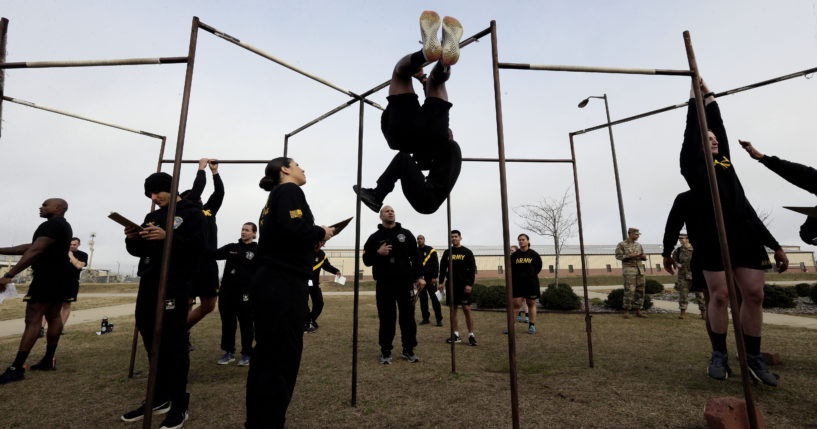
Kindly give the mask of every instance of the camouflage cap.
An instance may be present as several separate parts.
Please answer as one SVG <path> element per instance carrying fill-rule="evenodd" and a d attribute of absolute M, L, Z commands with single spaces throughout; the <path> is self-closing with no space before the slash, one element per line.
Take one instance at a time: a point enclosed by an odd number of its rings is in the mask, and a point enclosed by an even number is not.
<path fill-rule="evenodd" d="M 640 235 L 640 232 L 638 228 L 628 228 L 628 235 L 634 233 Z"/>
<path fill-rule="evenodd" d="M 679 239 L 688 239 L 688 234 L 682 233 L 680 234 L 679 235 Z"/>

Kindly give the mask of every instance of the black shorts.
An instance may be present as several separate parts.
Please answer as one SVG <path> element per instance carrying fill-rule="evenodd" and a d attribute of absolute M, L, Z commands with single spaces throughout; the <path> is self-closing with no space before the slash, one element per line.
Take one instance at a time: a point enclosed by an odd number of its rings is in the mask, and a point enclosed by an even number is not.
<path fill-rule="evenodd" d="M 72 287 L 70 294 L 70 295 L 66 300 L 66 302 L 75 302 L 77 299 L 79 287 L 79 281 L 77 280 Z"/>
<path fill-rule="evenodd" d="M 410 93 L 387 96 L 388 104 L 381 117 L 381 130 L 390 148 L 394 150 L 410 153 L 431 151 L 439 142 L 448 142 L 449 112 L 452 104 L 439 98 L 433 97 L 426 98 L 422 106 L 419 103 L 417 94 Z"/>
<path fill-rule="evenodd" d="M 209 259 L 200 264 L 194 275 L 192 285 L 192 291 L 190 295 L 191 298 L 197 297 L 210 298 L 218 296 L 219 290 L 218 267 L 215 259 Z"/>
<path fill-rule="evenodd" d="M 471 293 L 465 293 L 464 286 L 459 286 L 455 285 L 453 288 L 453 301 L 455 305 L 468 306 L 472 303 Z M 451 304 L 450 303 L 446 297 L 447 304 Z"/>
<path fill-rule="evenodd" d="M 533 280 L 529 280 L 521 280 L 513 282 L 513 298 L 538 299 L 540 296 L 540 289 L 538 279 Z"/>
<path fill-rule="evenodd" d="M 54 276 L 47 276 L 35 274 L 27 293 L 23 299 L 23 301 L 50 303 L 59 302 L 68 302 L 72 296 L 74 280 L 70 278 L 61 278 Z"/>
<path fill-rule="evenodd" d="M 765 246 L 751 239 L 751 237 L 728 237 L 728 241 L 731 264 L 733 268 L 741 267 L 753 269 L 764 270 L 771 268 L 773 265 L 768 256 Z M 696 264 L 700 264 L 700 269 L 707 271 L 724 271 L 719 243 L 716 236 L 715 239 L 708 245 L 700 246 L 695 248 L 695 255 L 693 258 Z"/>

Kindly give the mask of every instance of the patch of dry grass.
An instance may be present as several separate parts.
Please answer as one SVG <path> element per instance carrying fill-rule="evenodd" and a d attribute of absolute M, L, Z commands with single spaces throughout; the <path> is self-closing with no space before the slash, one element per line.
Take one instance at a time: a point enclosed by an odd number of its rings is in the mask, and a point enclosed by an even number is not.
<path fill-rule="evenodd" d="M 135 297 L 80 297 L 77 301 L 72 303 L 71 308 L 71 312 L 86 309 L 117 305 L 135 302 Z M 21 298 L 13 298 L 15 299 L 4 300 L 0 307 L 0 321 L 7 320 L 16 319 L 25 317 L 25 309 L 26 305 Z"/>
<path fill-rule="evenodd" d="M 589 369 L 583 315 L 543 314 L 537 322 L 538 335 L 526 335 L 526 325 L 516 323 L 521 426 L 525 428 L 566 427 L 635 427 L 704 428 L 703 410 L 710 398 L 743 395 L 738 375 L 724 382 L 709 380 L 705 375 L 709 347 L 702 320 L 679 321 L 674 315 L 652 315 L 647 319 L 624 320 L 618 315 L 593 316 L 595 368 Z M 511 420 L 507 338 L 502 332 L 506 315 L 496 312 L 475 312 L 478 347 L 456 345 L 457 373 L 451 374 L 447 327 L 418 326 L 418 354 L 422 361 L 413 365 L 399 358 L 399 329 L 395 341 L 395 361 L 390 367 L 378 364 L 377 323 L 374 296 L 361 296 L 357 407 L 350 407 L 352 299 L 328 296 L 319 332 L 305 335 L 305 348 L 300 374 L 288 415 L 288 428 L 433 428 L 509 427 Z M 139 427 L 118 422 L 119 414 L 138 404 L 144 398 L 145 377 L 129 380 L 126 376 L 133 317 L 114 318 L 118 330 L 107 336 L 92 335 L 93 326 L 74 330 L 62 338 L 57 354 L 58 372 L 27 374 L 26 380 L 1 387 L 0 413 L 6 428 L 58 428 Z M 766 325 L 763 350 L 778 351 L 785 362 L 775 369 L 782 377 L 779 389 L 758 387 L 754 392 L 768 427 L 803 427 L 817 420 L 817 401 L 811 391 L 817 377 L 813 370 L 817 347 L 817 331 Z M 220 322 L 216 312 L 194 328 L 190 370 L 191 416 L 186 428 L 240 428 L 244 418 L 245 369 L 234 365 L 218 366 Z M 4 366 L 13 359 L 18 338 L 0 339 L 0 361 Z M 39 341 L 28 363 L 35 362 L 43 352 L 44 344 Z M 141 345 L 136 368 L 146 369 L 147 363 Z M 27 404 L 41 404 L 33 417 Z M 733 369 L 739 369 L 730 347 Z M 53 400 L 55 390 L 65 394 Z"/>

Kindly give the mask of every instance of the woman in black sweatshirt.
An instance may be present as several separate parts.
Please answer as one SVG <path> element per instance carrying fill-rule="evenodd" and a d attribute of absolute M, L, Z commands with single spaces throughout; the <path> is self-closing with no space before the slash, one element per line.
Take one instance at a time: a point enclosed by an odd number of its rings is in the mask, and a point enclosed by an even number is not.
<path fill-rule="evenodd" d="M 269 162 L 259 186 L 270 193 L 259 220 L 258 268 L 251 282 L 251 294 L 256 340 L 247 381 L 247 428 L 283 427 L 287 408 L 293 393 L 299 368 L 303 344 L 303 328 L 306 321 L 307 282 L 310 278 L 315 245 L 332 237 L 334 229 L 315 225 L 313 216 L 300 187 L 306 183 L 304 171 L 293 159 L 282 157 Z"/>

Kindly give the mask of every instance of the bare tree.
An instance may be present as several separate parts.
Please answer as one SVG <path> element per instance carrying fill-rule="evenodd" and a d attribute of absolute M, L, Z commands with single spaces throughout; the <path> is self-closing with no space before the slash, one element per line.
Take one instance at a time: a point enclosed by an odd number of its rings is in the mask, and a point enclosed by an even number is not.
<path fill-rule="evenodd" d="M 576 218 L 566 210 L 571 201 L 568 187 L 560 198 L 552 198 L 548 197 L 536 203 L 520 205 L 514 208 L 514 212 L 521 220 L 516 224 L 522 228 L 542 237 L 549 237 L 553 239 L 555 254 L 554 284 L 558 285 L 560 254 L 568 239 L 573 236 L 576 223 Z"/>

